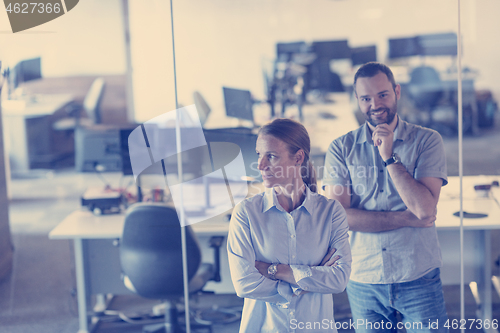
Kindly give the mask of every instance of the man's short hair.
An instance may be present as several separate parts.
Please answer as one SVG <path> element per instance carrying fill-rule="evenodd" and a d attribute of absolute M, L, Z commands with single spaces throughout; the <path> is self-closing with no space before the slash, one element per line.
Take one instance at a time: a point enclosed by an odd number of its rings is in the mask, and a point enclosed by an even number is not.
<path fill-rule="evenodd" d="M 358 78 L 369 77 L 373 77 L 380 72 L 384 73 L 388 79 L 391 83 L 394 89 L 396 88 L 396 84 L 393 73 L 389 67 L 384 64 L 376 62 L 368 62 L 360 67 L 356 73 L 354 77 L 354 90 L 356 93 L 356 85 Z"/>

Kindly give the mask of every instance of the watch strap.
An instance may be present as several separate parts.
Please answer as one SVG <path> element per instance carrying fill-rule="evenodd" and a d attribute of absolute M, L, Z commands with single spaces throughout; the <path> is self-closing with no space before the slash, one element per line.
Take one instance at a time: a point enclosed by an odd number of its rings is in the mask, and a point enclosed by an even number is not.
<path fill-rule="evenodd" d="M 385 167 L 394 163 L 399 163 L 400 161 L 400 160 L 399 156 L 394 153 L 393 153 L 390 158 L 383 162 Z"/>
<path fill-rule="evenodd" d="M 385 161 L 384 162 L 384 166 L 386 166 L 387 168 L 387 166 L 396 162 L 396 160 L 394 156 L 391 156 L 390 158 Z"/>

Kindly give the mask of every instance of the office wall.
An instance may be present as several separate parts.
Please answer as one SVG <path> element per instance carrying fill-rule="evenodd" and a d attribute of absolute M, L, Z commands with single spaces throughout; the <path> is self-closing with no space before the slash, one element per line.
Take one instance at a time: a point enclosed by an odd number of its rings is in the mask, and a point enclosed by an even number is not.
<path fill-rule="evenodd" d="M 379 60 L 386 61 L 388 46 L 387 38 L 402 37 L 437 32 L 458 32 L 457 0 L 443 0 L 439 1 L 359 0 L 342 1 L 320 0 L 305 1 L 299 0 L 261 0 L 238 2 L 227 0 L 215 0 L 208 2 L 201 0 L 173 1 L 178 94 L 180 104 L 192 104 L 192 91 L 199 90 L 213 109 L 223 109 L 222 85 L 248 89 L 258 98 L 264 98 L 262 64 L 271 62 L 275 54 L 275 43 L 279 41 L 348 39 L 351 46 L 377 44 Z M 135 76 L 136 104 L 139 120 L 145 120 L 175 108 L 173 68 L 168 65 L 172 60 L 171 31 L 168 20 L 170 13 L 169 4 L 154 3 L 158 6 L 132 1 L 132 41 L 135 75 L 141 70 L 141 78 Z M 500 82 L 494 79 L 500 70 L 500 63 L 495 52 L 499 46 L 491 42 L 499 23 L 492 17 L 499 11 L 499 2 L 494 0 L 463 1 L 462 7 L 463 65 L 478 70 L 477 86 L 500 91 Z M 446 57 L 438 62 L 445 68 L 456 63 L 452 57 Z M 154 100 L 159 93 L 161 100 Z M 150 53 L 143 50 L 155 50 Z"/>
<path fill-rule="evenodd" d="M 496 96 L 497 100 L 500 100 L 500 64 L 500 42 L 497 35 L 500 30 L 500 21 L 497 14 L 500 13 L 500 1 L 494 0 L 481 0 L 477 2 L 471 1 L 467 2 L 469 10 L 465 12 L 461 20 L 465 24 L 464 29 L 464 37 L 468 42 L 467 52 L 469 53 L 471 67 L 478 69 L 480 75 L 476 82 L 478 88 L 488 88 L 493 90 Z"/>
<path fill-rule="evenodd" d="M 264 98 L 262 63 L 273 59 L 275 54 L 275 42 L 280 41 L 339 39 L 349 39 L 351 46 L 357 46 L 376 43 L 379 48 L 379 55 L 383 61 L 387 50 L 387 38 L 440 31 L 454 31 L 457 25 L 456 4 L 455 0 L 431 1 L 360 0 L 342 1 L 318 0 L 309 1 L 295 0 L 268 0 L 245 1 L 215 0 L 208 2 L 200 0 L 173 1 L 178 93 L 179 101 L 184 104 L 192 104 L 192 90 L 199 90 L 214 109 L 223 108 L 221 85 L 250 89 L 257 98 Z M 154 47 L 155 53 L 142 53 L 139 60 L 134 52 L 134 73 L 156 61 L 158 54 L 164 54 L 163 59 L 168 60 L 168 53 L 171 48 L 170 28 L 167 21 L 161 28 L 159 23 L 148 23 L 170 15 L 169 6 L 148 8 L 151 4 L 132 2 L 132 49 L 148 49 L 142 37 L 147 34 L 158 33 L 157 38 L 150 37 L 150 49 Z M 148 107 L 143 109 L 141 105 L 142 93 L 138 93 L 136 100 L 136 111 L 147 113 L 146 119 L 165 111 L 159 110 L 176 107 L 172 100 L 168 105 L 169 93 L 173 91 L 173 71 L 160 65 L 157 72 L 151 72 L 149 79 L 137 80 L 135 87 L 148 86 L 156 92 L 159 85 L 167 98 L 157 102 L 160 107 L 156 111 L 153 105 L 152 95 L 148 97 Z M 151 15 L 139 15 L 138 6 Z M 135 46 L 138 38 L 141 46 Z"/>
<path fill-rule="evenodd" d="M 46 77 L 80 75 L 124 74 L 126 69 L 125 62 L 124 39 L 121 6 L 121 0 L 85 0 L 79 2 L 75 8 L 61 17 L 37 27 L 24 31 L 12 34 L 6 11 L 0 9 L 0 58 L 3 62 L 3 68 L 7 65 L 14 65 L 20 60 L 40 56 L 42 60 L 42 75 Z"/>
<path fill-rule="evenodd" d="M 347 0 L 343 1 L 321 0 L 262 0 L 242 1 L 220 0 L 173 0 L 176 41 L 178 95 L 180 104 L 193 104 L 192 92 L 197 89 L 204 95 L 213 109 L 223 108 L 221 85 L 248 88 L 260 99 L 264 96 L 262 65 L 264 60 L 270 61 L 274 57 L 276 41 L 311 40 L 348 38 L 352 47 L 376 43 L 381 61 L 386 59 L 387 38 L 442 31 L 457 31 L 457 0 L 376 0 Z M 43 25 L 17 34 L 1 33 L 0 38 L 0 59 L 11 64 L 30 57 L 41 56 L 43 76 L 60 76 L 90 74 L 123 74 L 125 70 L 125 58 L 121 0 L 88 0 L 80 2 L 74 10 L 59 18 Z M 134 83 L 138 120 L 143 121 L 175 108 L 169 1 L 157 0 L 130 0 L 131 14 L 131 28 Z M 500 93 L 500 83 L 496 78 L 500 73 L 498 55 L 500 44 L 496 42 L 495 35 L 500 28 L 500 23 L 494 15 L 500 11 L 500 2 L 496 0 L 462 0 L 462 21 L 464 41 L 464 65 L 477 69 L 479 73 L 477 84 Z M 10 28 L 5 11 L 0 11 L 0 31 L 8 32 Z"/>
<path fill-rule="evenodd" d="M 456 17 L 450 10 L 456 2 L 447 0 L 441 1 L 395 1 L 391 0 L 373 1 L 365 0 L 343 1 L 316 0 L 310 1 L 293 0 L 281 1 L 256 1 L 235 3 L 228 0 L 219 0 L 203 5 L 201 0 L 189 0 L 177 5 L 176 33 L 179 37 L 177 45 L 179 75 L 179 95 L 187 99 L 189 81 L 195 81 L 198 89 L 208 90 L 207 94 L 213 99 L 213 103 L 221 103 L 221 89 L 213 82 L 239 87 L 247 87 L 258 96 L 263 96 L 264 92 L 261 60 L 274 58 L 276 41 L 348 39 L 351 46 L 377 44 L 379 56 L 383 61 L 387 50 L 387 38 L 401 36 L 439 31 L 453 31 L 456 27 Z M 210 17 L 209 22 L 197 29 L 190 23 L 202 18 L 206 23 Z M 192 62 L 200 66 L 191 66 Z"/>

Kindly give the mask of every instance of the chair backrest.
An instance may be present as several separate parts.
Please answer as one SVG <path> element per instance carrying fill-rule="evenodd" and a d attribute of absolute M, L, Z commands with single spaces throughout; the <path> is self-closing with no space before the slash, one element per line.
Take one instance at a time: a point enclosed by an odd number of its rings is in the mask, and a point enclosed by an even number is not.
<path fill-rule="evenodd" d="M 84 108 L 87 113 L 88 117 L 92 120 L 94 124 L 98 124 L 102 123 L 102 116 L 100 110 L 100 106 L 104 90 L 105 82 L 103 78 L 96 78 L 93 82 L 84 100 L 83 105 Z"/>
<path fill-rule="evenodd" d="M 410 75 L 410 80 L 408 84 L 408 89 L 412 98 L 415 100 L 417 106 L 422 107 L 434 107 L 443 95 L 443 89 L 442 82 L 438 72 L 433 67 L 427 66 L 421 66 L 413 69 Z"/>
<path fill-rule="evenodd" d="M 433 67 L 427 66 L 420 66 L 413 69 L 410 75 L 410 84 L 421 84 L 423 85 L 440 83 L 441 81 L 439 74 Z"/>
<path fill-rule="evenodd" d="M 127 210 L 122 238 L 120 246 L 120 259 L 123 272 L 129 279 L 140 296 L 155 299 L 164 299 L 183 296 L 183 276 L 181 242 L 181 228 L 175 208 L 163 204 L 145 203 L 140 203 L 132 206 Z M 201 262 L 201 252 L 197 241 L 191 228 L 186 225 L 186 242 L 188 266 L 188 282 L 194 276 Z"/>
<path fill-rule="evenodd" d="M 193 94 L 193 96 L 194 102 L 197 109 L 202 127 L 203 127 L 211 111 L 211 109 L 206 101 L 201 94 L 197 91 L 196 90 Z"/>

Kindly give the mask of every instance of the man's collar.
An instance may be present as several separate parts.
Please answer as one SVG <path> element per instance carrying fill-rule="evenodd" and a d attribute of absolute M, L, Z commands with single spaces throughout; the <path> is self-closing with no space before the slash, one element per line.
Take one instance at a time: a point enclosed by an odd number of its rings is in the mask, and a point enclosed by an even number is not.
<path fill-rule="evenodd" d="M 394 141 L 400 140 L 401 141 L 405 141 L 408 135 L 407 127 L 408 123 L 407 122 L 403 120 L 398 116 L 398 123 L 395 129 L 394 134 Z"/>
<path fill-rule="evenodd" d="M 373 144 L 371 133 L 371 131 L 369 127 L 367 122 L 365 120 L 365 123 L 361 126 L 360 131 L 358 131 L 356 139 L 356 143 L 361 144 L 367 142 L 371 144 Z"/>
<path fill-rule="evenodd" d="M 280 210 L 284 210 L 281 206 L 278 201 L 277 195 L 273 188 L 269 188 L 265 190 L 263 201 L 263 213 L 269 211 L 273 206 Z M 310 196 L 313 195 L 308 186 L 305 186 L 306 189 L 305 198 L 301 205 L 296 209 L 303 207 L 312 215 L 313 208 L 313 204 L 311 200 L 310 201 Z"/>

